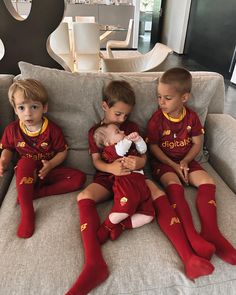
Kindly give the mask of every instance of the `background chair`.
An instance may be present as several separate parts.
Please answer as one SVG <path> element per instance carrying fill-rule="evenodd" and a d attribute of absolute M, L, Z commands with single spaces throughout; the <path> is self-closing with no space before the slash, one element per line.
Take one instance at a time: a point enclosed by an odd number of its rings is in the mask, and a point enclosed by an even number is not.
<path fill-rule="evenodd" d="M 96 23 L 82 23 L 76 22 L 73 23 L 74 45 L 76 64 L 77 71 L 81 72 L 82 71 L 99 71 L 100 67 L 100 46 L 99 29 L 99 25 Z"/>
<path fill-rule="evenodd" d="M 106 48 L 107 54 L 109 58 L 113 58 L 114 57 L 112 53 L 111 48 L 127 48 L 129 45 L 132 31 L 133 25 L 133 19 L 130 19 L 129 22 L 128 29 L 126 37 L 126 39 L 122 41 L 118 40 L 111 40 L 107 41 L 106 46 Z"/>
<path fill-rule="evenodd" d="M 81 22 L 90 23 L 94 23 L 95 21 L 95 16 L 76 16 L 75 19 L 76 22 Z"/>
<path fill-rule="evenodd" d="M 74 58 L 72 49 L 72 45 L 70 40 L 68 23 L 66 22 L 62 22 L 54 32 L 50 35 L 49 40 L 49 45 L 50 50 L 49 51 L 53 58 L 63 66 L 65 70 L 74 71 Z M 59 55 L 59 60 L 58 58 Z"/>
<path fill-rule="evenodd" d="M 102 57 L 101 63 L 101 67 L 103 72 L 142 72 L 149 71 L 155 68 L 159 65 L 167 58 L 168 54 L 172 53 L 172 49 L 165 45 L 160 43 L 156 43 L 156 44 L 152 50 L 145 54 L 142 54 L 138 56 L 127 58 L 106 58 Z"/>
<path fill-rule="evenodd" d="M 73 17 L 71 16 L 66 16 L 63 18 L 63 22 L 67 22 L 68 24 L 69 30 L 72 30 L 73 24 Z"/>

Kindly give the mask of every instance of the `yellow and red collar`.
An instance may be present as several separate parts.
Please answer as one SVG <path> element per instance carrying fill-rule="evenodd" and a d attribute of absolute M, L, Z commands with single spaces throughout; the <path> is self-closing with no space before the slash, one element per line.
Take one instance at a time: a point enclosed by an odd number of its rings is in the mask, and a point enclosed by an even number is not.
<path fill-rule="evenodd" d="M 48 119 L 45 117 L 43 117 L 43 123 L 39 131 L 36 131 L 32 132 L 26 129 L 26 128 L 23 122 L 19 121 L 21 122 L 19 122 L 21 130 L 28 136 L 33 137 L 37 136 L 43 133 L 46 129 L 48 125 Z"/>
<path fill-rule="evenodd" d="M 174 118 L 167 114 L 168 113 L 162 112 L 163 114 L 169 121 L 174 122 L 179 122 L 185 117 L 186 113 L 186 109 L 184 106 L 183 109 L 179 117 L 178 118 Z"/>

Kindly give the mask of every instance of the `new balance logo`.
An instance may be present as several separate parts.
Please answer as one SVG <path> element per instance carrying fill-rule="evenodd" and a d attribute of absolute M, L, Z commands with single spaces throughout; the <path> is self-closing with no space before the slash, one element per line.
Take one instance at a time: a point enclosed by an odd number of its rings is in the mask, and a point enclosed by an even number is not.
<path fill-rule="evenodd" d="M 172 217 L 171 220 L 170 225 L 173 226 L 171 225 L 176 224 L 180 223 L 180 221 L 178 217 Z"/>
<path fill-rule="evenodd" d="M 22 184 L 32 184 L 34 181 L 34 179 L 30 177 L 23 177 L 20 182 L 20 186 Z"/>
<path fill-rule="evenodd" d="M 85 230 L 86 229 L 88 224 L 86 223 L 85 223 L 81 225 L 81 232 Z"/>
<path fill-rule="evenodd" d="M 216 203 L 215 200 L 211 200 L 207 203 L 213 205 L 216 207 Z"/>

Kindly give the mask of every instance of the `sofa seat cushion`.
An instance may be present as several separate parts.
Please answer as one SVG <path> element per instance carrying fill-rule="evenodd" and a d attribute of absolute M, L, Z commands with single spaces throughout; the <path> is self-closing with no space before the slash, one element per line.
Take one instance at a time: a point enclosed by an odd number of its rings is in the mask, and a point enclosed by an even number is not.
<path fill-rule="evenodd" d="M 16 294 L 21 295 L 41 295 L 64 294 L 70 287 L 82 269 L 84 258 L 76 199 L 77 192 L 62 195 L 43 198 L 34 201 L 34 206 L 36 213 L 36 229 L 34 235 L 29 239 L 20 239 L 15 235 L 20 216 L 20 209 L 16 201 L 15 179 L 13 179 L 9 190 L 3 203 L 0 215 L 0 251 L 1 255 L 0 266 L 1 279 L 0 288 L 0 293 L 6 295 Z M 127 294 L 131 295 L 182 294 L 209 294 L 213 295 L 226 294 L 233 294 L 236 284 L 236 271 L 235 267 L 224 262 L 214 255 L 211 261 L 215 267 L 213 274 L 193 281 L 186 278 L 181 260 L 167 238 L 154 221 L 140 228 L 125 231 L 118 240 L 113 242 L 109 241 L 102 247 L 104 256 L 109 268 L 110 275 L 106 281 L 89 294 L 94 295 L 122 295 Z M 220 228 L 227 238 L 236 246 L 236 234 L 235 230 L 236 218 L 236 206 L 235 195 L 227 186 L 207 162 L 204 166 L 213 177 L 217 186 L 217 200 L 218 220 Z M 186 197 L 190 205 L 196 227 L 200 231 L 200 225 L 195 206 L 195 200 L 196 188 L 186 188 Z M 107 201 L 97 206 L 102 222 L 112 206 L 112 201 Z"/>

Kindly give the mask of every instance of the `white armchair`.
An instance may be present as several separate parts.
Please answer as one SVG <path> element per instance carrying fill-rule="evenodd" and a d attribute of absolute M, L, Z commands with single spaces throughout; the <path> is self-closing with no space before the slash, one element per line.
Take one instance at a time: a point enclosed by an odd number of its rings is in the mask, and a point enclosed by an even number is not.
<path fill-rule="evenodd" d="M 75 21 L 77 22 L 90 23 L 94 23 L 95 21 L 95 16 L 75 16 Z"/>
<path fill-rule="evenodd" d="M 131 36 L 133 25 L 133 19 L 130 19 L 129 22 L 128 29 L 127 33 L 126 38 L 125 40 L 111 40 L 107 41 L 106 45 L 106 49 L 108 57 L 110 58 L 114 58 L 111 48 L 126 48 L 128 47 L 130 42 Z"/>
<path fill-rule="evenodd" d="M 80 72 L 84 72 L 99 71 L 100 67 L 100 48 L 99 25 L 96 23 L 92 23 L 75 22 L 73 25 L 74 45 L 76 64 L 76 70 Z"/>
<path fill-rule="evenodd" d="M 68 22 L 61 22 L 60 24 L 54 32 L 50 35 L 49 40 L 47 44 L 48 51 L 53 58 L 55 60 L 65 68 L 63 69 L 74 72 L 74 58 L 73 53 L 72 46 L 69 34 L 69 29 Z"/>
<path fill-rule="evenodd" d="M 134 57 L 120 58 L 106 58 L 103 56 L 101 61 L 102 67 L 102 71 L 105 72 L 142 72 L 149 71 L 155 68 L 163 62 L 172 51 L 172 49 L 165 45 L 160 43 L 156 43 L 156 44 L 152 50 L 145 54 L 142 54 Z"/>

